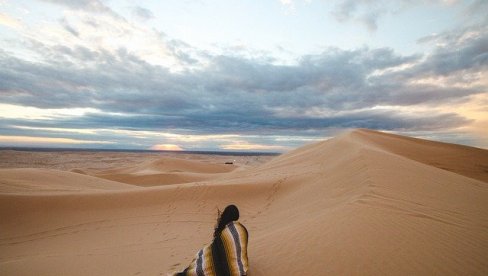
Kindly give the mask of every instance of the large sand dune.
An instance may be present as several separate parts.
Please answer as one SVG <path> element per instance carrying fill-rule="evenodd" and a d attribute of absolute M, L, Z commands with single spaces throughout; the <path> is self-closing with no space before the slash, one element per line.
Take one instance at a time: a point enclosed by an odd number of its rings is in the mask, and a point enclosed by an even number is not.
<path fill-rule="evenodd" d="M 242 223 L 249 229 L 250 275 L 456 275 L 488 275 L 488 151 L 474 148 L 415 139 L 365 130 L 356 130 L 326 141 L 306 146 L 280 156 L 260 166 L 229 171 L 211 170 L 206 165 L 183 162 L 187 167 L 179 173 L 206 174 L 210 178 L 197 182 L 147 187 L 139 187 L 74 173 L 45 182 L 46 175 L 57 172 L 38 170 L 28 172 L 39 177 L 21 177 L 22 171 L 2 170 L 1 175 L 9 175 L 9 181 L 0 180 L 0 275 L 161 275 L 186 266 L 200 247 L 210 241 L 218 208 L 234 203 L 240 206 Z M 150 163 L 120 169 L 111 173 L 150 176 L 180 170 L 182 166 L 171 168 Z M 49 192 L 49 187 L 76 187 L 75 191 Z M 13 180 L 21 182 L 29 189 L 11 189 Z M 100 180 L 100 187 L 96 188 L 86 178 Z"/>

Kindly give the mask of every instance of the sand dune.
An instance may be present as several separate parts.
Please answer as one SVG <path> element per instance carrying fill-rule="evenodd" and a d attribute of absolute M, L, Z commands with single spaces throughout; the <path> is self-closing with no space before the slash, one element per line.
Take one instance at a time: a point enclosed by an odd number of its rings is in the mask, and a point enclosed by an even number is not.
<path fill-rule="evenodd" d="M 198 182 L 206 180 L 215 179 L 217 176 L 210 174 L 188 173 L 181 172 L 161 173 L 153 172 L 155 173 L 141 174 L 119 173 L 112 173 L 104 174 L 106 173 L 96 174 L 96 176 L 109 180 L 117 181 L 130 184 L 144 187 L 186 183 L 194 182 Z"/>
<path fill-rule="evenodd" d="M 488 151 L 478 149 L 409 138 L 365 130 L 355 130 L 330 140 L 309 145 L 280 156 L 258 167 L 224 173 L 217 173 L 218 177 L 198 182 L 140 188 L 127 188 L 111 191 L 106 190 L 60 194 L 41 192 L 36 194 L 30 189 L 23 194 L 0 193 L 0 270 L 7 275 L 160 275 L 185 266 L 201 246 L 210 240 L 217 210 L 232 202 L 241 208 L 241 220 L 250 232 L 249 251 L 251 275 L 422 275 L 443 274 L 488 275 L 488 184 L 485 180 Z M 157 167 L 151 172 L 146 164 L 138 168 L 124 168 L 124 173 L 149 176 L 162 173 L 167 167 Z M 81 174 L 70 173 L 70 177 L 89 177 Z M 64 180 L 59 178 L 56 183 L 63 184 Z"/>
<path fill-rule="evenodd" d="M 373 144 L 378 147 L 407 158 L 439 168 L 450 171 L 472 178 L 488 182 L 488 155 L 486 150 L 461 145 L 423 140 L 409 137 L 377 132 L 373 132 L 369 130 L 362 130 L 355 135 L 359 135 L 363 140 Z"/>
<path fill-rule="evenodd" d="M 217 174 L 233 171 L 237 166 L 219 163 L 221 164 L 206 162 L 189 160 L 177 158 L 166 157 L 154 161 L 146 162 L 142 164 L 119 169 L 113 169 L 96 172 L 94 175 L 102 178 L 141 186 L 150 186 L 185 183 L 214 179 L 220 175 Z"/>
<path fill-rule="evenodd" d="M 59 192 L 64 193 L 112 190 L 131 189 L 135 188 L 134 186 L 112 181 L 108 181 L 95 177 L 85 175 L 81 175 L 76 173 L 49 169 L 38 169 L 34 168 L 30 169 L 22 168 L 17 169 L 0 169 L 0 194 L 8 193 L 33 194 Z"/>

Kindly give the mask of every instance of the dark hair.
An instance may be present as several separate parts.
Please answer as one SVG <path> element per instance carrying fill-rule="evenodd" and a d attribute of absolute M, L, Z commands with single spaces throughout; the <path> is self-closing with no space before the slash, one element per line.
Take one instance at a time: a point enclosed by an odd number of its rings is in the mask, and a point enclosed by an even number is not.
<path fill-rule="evenodd" d="M 214 238 L 217 237 L 227 224 L 233 221 L 237 221 L 239 218 L 239 212 L 238 208 L 234 205 L 228 205 L 221 214 L 219 209 L 218 214 L 218 218 L 216 226 L 214 232 Z"/>

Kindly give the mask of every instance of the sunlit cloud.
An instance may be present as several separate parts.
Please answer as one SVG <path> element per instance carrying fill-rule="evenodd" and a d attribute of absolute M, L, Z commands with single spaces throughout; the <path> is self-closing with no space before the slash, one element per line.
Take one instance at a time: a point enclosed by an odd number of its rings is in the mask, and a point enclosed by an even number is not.
<path fill-rule="evenodd" d="M 25 106 L 0 103 L 0 118 L 14 119 L 30 119 L 41 120 L 61 118 L 82 116 L 88 113 L 101 113 L 101 111 L 94 108 L 62 108 L 54 109 L 46 108 L 48 109 Z"/>
<path fill-rule="evenodd" d="M 19 136 L 8 136 L 0 135 L 0 142 L 5 145 L 10 145 L 8 146 L 17 145 L 19 146 L 24 145 L 29 145 L 33 144 L 40 145 L 46 145 L 53 144 L 51 145 L 62 144 L 112 144 L 115 142 L 109 141 L 102 141 L 84 140 L 65 138 L 41 137 Z"/>
<path fill-rule="evenodd" d="M 21 27 L 22 25 L 22 24 L 19 20 L 8 15 L 3 13 L 0 13 L 0 25 L 6 26 L 13 29 L 17 29 Z"/>
<path fill-rule="evenodd" d="M 34 54 L 39 54 L 34 51 L 43 45 L 48 46 L 63 45 L 61 49 L 74 52 L 78 49 L 83 48 L 87 50 L 85 54 L 91 54 L 95 56 L 101 52 L 116 54 L 122 51 L 139 58 L 150 64 L 163 66 L 169 68 L 173 71 L 182 70 L 181 62 L 172 48 L 171 41 L 167 40 L 164 34 L 142 24 L 138 24 L 135 22 L 130 22 L 125 19 L 110 13 L 95 14 L 88 12 L 77 10 L 65 10 L 61 19 L 57 22 L 46 22 L 38 26 L 26 26 L 21 33 L 31 46 Z M 89 65 L 90 59 L 85 59 L 86 65 Z M 37 58 L 45 58 L 42 54 Z M 72 59 L 71 62 L 79 62 Z"/>
<path fill-rule="evenodd" d="M 25 130 L 40 131 L 49 131 L 59 133 L 69 133 L 90 134 L 96 134 L 98 130 L 94 129 L 80 129 L 64 128 L 60 128 L 40 127 L 18 126 L 17 126 L 13 125 L 12 128 Z"/>

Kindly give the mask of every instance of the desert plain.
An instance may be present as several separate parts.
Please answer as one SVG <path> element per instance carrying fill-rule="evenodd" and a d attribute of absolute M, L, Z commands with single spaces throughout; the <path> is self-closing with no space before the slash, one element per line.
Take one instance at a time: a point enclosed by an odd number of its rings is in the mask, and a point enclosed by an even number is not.
<path fill-rule="evenodd" d="M 6 150 L 0 151 L 0 275 L 164 275 L 185 268 L 200 248 L 211 241 L 218 209 L 222 210 L 227 204 L 235 204 L 240 208 L 241 221 L 249 231 L 249 275 L 488 275 L 488 150 L 419 139 L 362 129 L 346 132 L 331 139 L 307 145 L 278 156 L 240 156 L 173 153 L 73 152 L 33 152 Z"/>

